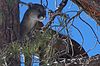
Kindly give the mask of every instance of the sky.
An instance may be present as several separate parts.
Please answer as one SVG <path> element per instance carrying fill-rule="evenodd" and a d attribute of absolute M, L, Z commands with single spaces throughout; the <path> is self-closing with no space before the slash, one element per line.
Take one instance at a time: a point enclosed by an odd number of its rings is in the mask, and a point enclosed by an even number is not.
<path fill-rule="evenodd" d="M 90 48 L 91 49 L 95 46 L 96 42 L 96 39 L 94 34 L 90 28 L 89 26 L 88 26 L 77 17 L 76 17 L 74 21 L 74 25 L 78 28 L 79 28 L 83 35 L 84 39 L 83 49 L 84 48 L 87 52 Z M 92 26 L 96 33 L 99 39 L 99 43 L 100 41 L 100 26 L 97 26 L 95 20 L 93 19 L 88 15 L 84 12 L 82 12 L 81 15 L 82 18 L 88 23 Z M 81 44 L 82 43 L 82 39 L 79 33 L 75 28 L 71 27 L 70 29 L 71 33 L 71 38 L 72 38 L 77 41 L 77 42 Z M 63 10 L 63 12 L 72 11 L 70 10 L 77 11 L 80 9 L 76 6 L 78 5 L 76 5 L 69 0 L 66 6 Z M 93 56 L 97 54 L 100 54 L 100 46 L 98 43 L 95 48 L 92 50 L 88 52 L 89 57 L 90 56 Z M 20 4 L 20 23 L 22 19 L 25 12 L 27 8 L 27 7 L 23 5 L 22 7 Z M 54 0 L 50 1 L 52 0 L 48 0 L 49 4 L 48 3 L 48 8 L 53 9 L 51 10 L 55 10 L 56 9 Z M 20 0 L 27 3 L 31 2 L 34 3 L 40 3 L 40 0 Z M 75 12 L 71 13 L 73 12 L 68 12 L 70 13 L 67 13 L 69 17 L 71 17 L 76 14 Z M 46 24 L 48 19 L 44 20 L 44 22 L 42 23 Z M 65 31 L 62 31 L 62 33 L 66 35 Z M 60 2 L 60 0 L 56 0 L 58 1 L 59 4 Z M 45 5 L 45 0 L 43 0 L 44 2 Z M 58 22 L 54 23 L 54 24 L 58 24 L 56 23 Z"/>

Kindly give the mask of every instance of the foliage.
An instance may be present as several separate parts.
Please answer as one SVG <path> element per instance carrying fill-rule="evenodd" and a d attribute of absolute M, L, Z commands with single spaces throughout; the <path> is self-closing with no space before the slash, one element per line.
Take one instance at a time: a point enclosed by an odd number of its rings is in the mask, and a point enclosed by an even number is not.
<path fill-rule="evenodd" d="M 55 60 L 55 49 L 56 48 L 52 47 L 52 43 L 51 40 L 54 40 L 57 33 L 56 32 L 52 32 L 49 28 L 52 23 L 54 20 L 56 16 L 61 16 L 60 18 L 63 18 L 64 17 L 64 21 L 62 21 L 58 19 L 58 20 L 60 24 L 59 27 L 61 24 L 63 28 L 67 28 L 66 30 L 68 30 L 68 28 L 66 27 L 69 23 L 70 24 L 69 27 L 69 29 L 71 25 L 72 26 L 78 30 L 81 35 L 82 37 L 82 35 L 78 28 L 75 27 L 73 23 L 75 17 L 76 18 L 78 15 L 80 19 L 90 27 L 95 35 L 96 36 L 96 35 L 92 27 L 83 20 L 80 16 L 80 14 L 83 10 L 82 11 L 78 11 L 76 15 L 71 18 L 67 20 L 67 17 L 65 17 L 61 15 L 64 13 L 61 12 L 63 8 L 64 8 L 67 3 L 67 0 L 62 0 L 61 4 L 60 5 L 57 10 L 56 10 L 52 13 L 50 14 L 54 14 L 52 16 L 50 15 L 49 14 L 50 18 L 50 19 L 45 27 L 47 29 L 43 32 L 39 31 L 34 32 L 34 31 L 33 29 L 32 34 L 31 36 L 33 37 L 27 36 L 26 37 L 23 41 L 19 42 L 21 41 L 15 41 L 8 44 L 7 45 L 3 50 L 0 50 L 2 53 L 0 55 L 0 63 L 1 65 L 5 65 L 7 64 L 9 66 L 10 64 L 14 64 L 13 60 L 16 60 L 17 63 L 20 63 L 20 47 L 22 47 L 22 53 L 24 53 L 26 61 L 25 62 L 26 66 L 30 66 L 32 58 L 32 54 L 36 54 L 34 55 L 39 56 L 41 64 L 44 66 L 46 66 L 48 63 L 52 65 L 52 64 Z M 67 21 L 68 22 L 63 25 L 62 23 L 65 22 Z M 12 0 L 7 0 L 11 3 L 12 3 Z M 98 43 L 99 43 L 98 37 L 96 37 Z M 8 3 L 9 6 L 11 6 L 13 5 Z M 60 66 L 62 65 L 58 65 L 56 66 Z M 55 42 L 56 41 L 52 42 L 55 43 Z M 10 60 L 11 62 L 11 63 L 9 62 Z"/>
<path fill-rule="evenodd" d="M 4 53 L 6 54 L 2 55 L 2 57 L 7 57 L 5 58 L 6 62 L 13 61 L 15 58 L 18 62 L 19 63 L 20 63 L 19 59 L 20 61 L 20 51 L 21 43 L 22 45 L 22 49 L 23 47 L 22 52 L 23 54 L 24 52 L 25 58 L 25 63 L 26 65 L 30 65 L 32 63 L 30 63 L 32 59 L 32 54 L 36 54 L 35 55 L 40 57 L 42 59 L 41 62 L 43 60 L 45 63 L 47 61 L 45 56 L 46 56 L 47 53 L 47 56 L 50 48 L 48 44 L 48 43 L 52 37 L 53 35 L 48 31 L 44 33 L 39 32 L 35 33 L 35 35 L 34 39 L 31 38 L 30 40 L 28 36 L 23 40 L 23 43 L 18 42 L 20 41 L 17 41 L 10 43 L 8 47 L 6 48 Z M 2 60 L 2 61 L 1 61 L 0 61 L 2 65 L 2 62 L 3 61 L 5 60 Z M 4 63 L 5 65 L 5 62 Z"/>

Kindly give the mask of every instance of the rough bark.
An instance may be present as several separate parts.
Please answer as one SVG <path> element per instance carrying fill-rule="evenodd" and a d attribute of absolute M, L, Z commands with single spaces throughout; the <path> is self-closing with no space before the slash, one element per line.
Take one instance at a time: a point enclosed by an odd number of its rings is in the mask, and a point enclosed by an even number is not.
<path fill-rule="evenodd" d="M 18 1 L 20 0 L 0 0 L 0 48 L 3 48 L 4 45 L 8 45 L 6 44 L 17 39 L 18 38 L 19 28 L 19 22 L 20 24 L 19 19 L 18 5 Z"/>
<path fill-rule="evenodd" d="M 0 63 L 1 61 L 0 66 L 5 66 L 1 64 L 4 64 L 1 62 L 2 58 L 2 54 L 4 58 L 3 52 L 4 53 L 5 53 L 4 49 L 7 49 L 7 46 L 10 46 L 10 42 L 11 42 L 18 39 L 19 33 L 19 24 L 20 26 L 19 17 L 19 6 L 18 8 L 19 2 L 18 4 L 19 0 L 0 0 Z M 6 56 L 7 66 L 19 66 L 18 60 L 18 56 L 14 55 L 13 55 L 9 57 L 7 56 L 10 56 L 6 54 Z"/>
<path fill-rule="evenodd" d="M 85 10 L 84 11 L 94 19 L 95 19 L 95 20 L 100 27 L 100 0 L 71 0 L 80 7 L 83 7 L 81 8 Z"/>

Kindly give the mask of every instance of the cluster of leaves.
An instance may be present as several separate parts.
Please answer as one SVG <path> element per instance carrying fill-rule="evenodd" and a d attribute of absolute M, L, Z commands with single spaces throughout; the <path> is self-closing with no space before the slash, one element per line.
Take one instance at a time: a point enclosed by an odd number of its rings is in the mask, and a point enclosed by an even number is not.
<path fill-rule="evenodd" d="M 25 56 L 25 65 L 27 65 L 27 66 L 31 64 L 32 59 L 32 55 L 34 54 L 39 57 L 40 57 L 41 60 L 42 58 L 41 63 L 42 61 L 46 63 L 47 63 L 47 61 L 46 57 L 50 55 L 51 54 L 48 54 L 50 50 L 50 46 L 48 45 L 50 40 L 53 36 L 53 34 L 52 34 L 48 31 L 47 31 L 43 33 L 39 32 L 36 32 L 34 37 L 31 37 L 34 39 L 28 39 L 31 38 L 27 36 L 24 41 L 21 42 L 21 43 L 18 41 L 13 42 L 9 44 L 9 45 L 5 50 L 5 54 L 1 57 L 6 57 L 5 60 L 6 60 L 5 62 L 4 60 L 3 58 L 2 61 L 0 58 L 1 62 L 0 60 L 0 63 L 6 64 L 4 63 L 7 62 L 6 63 L 10 61 L 12 61 L 12 64 L 15 59 L 16 59 L 17 62 L 20 63 L 20 48 L 22 47 L 22 52 Z M 9 64 L 7 65 L 9 66 Z M 22 43 L 22 46 L 21 45 Z M 51 53 L 52 55 L 52 52 Z"/>
<path fill-rule="evenodd" d="M 0 56 L 0 65 L 3 66 L 5 65 L 8 66 L 12 64 L 13 65 L 14 64 L 14 65 L 18 65 L 19 64 L 15 64 L 13 63 L 15 62 L 19 63 L 20 58 L 19 57 L 19 52 L 20 50 L 19 49 L 20 47 L 18 42 L 17 41 L 15 42 L 9 43 L 9 45 L 8 45 L 1 51 L 2 53 Z M 9 63 L 9 61 L 10 61 L 10 62 Z"/>

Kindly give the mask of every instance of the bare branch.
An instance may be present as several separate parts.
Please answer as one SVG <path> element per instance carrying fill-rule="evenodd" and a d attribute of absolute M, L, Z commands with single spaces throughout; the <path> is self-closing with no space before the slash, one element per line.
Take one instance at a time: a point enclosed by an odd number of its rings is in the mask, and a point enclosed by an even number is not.
<path fill-rule="evenodd" d="M 48 0 L 46 0 L 46 8 L 48 5 Z"/>
<path fill-rule="evenodd" d="M 40 0 L 41 6 L 42 4 L 42 0 Z"/>
<path fill-rule="evenodd" d="M 19 3 L 24 5 L 29 6 L 28 3 L 27 3 L 20 1 Z"/>
<path fill-rule="evenodd" d="M 47 29 L 52 23 L 56 16 L 61 15 L 61 13 L 60 13 L 62 10 L 66 5 L 68 0 L 62 0 L 62 1 L 59 6 L 57 10 L 56 9 L 54 13 L 51 13 L 54 15 L 52 15 L 50 20 L 48 22 L 44 28 Z"/>
<path fill-rule="evenodd" d="M 78 11 L 76 15 L 69 19 L 67 23 L 66 24 L 67 26 L 69 22 L 70 24 L 70 21 L 74 19 L 76 17 L 80 15 L 80 13 L 84 10 L 79 10 L 81 11 Z"/>
<path fill-rule="evenodd" d="M 95 20 L 100 27 L 100 0 L 72 0 L 73 2 L 83 9 L 84 9 L 84 11 L 94 19 L 95 19 Z"/>
<path fill-rule="evenodd" d="M 69 0 L 62 0 L 62 1 L 59 5 L 58 9 L 54 11 L 57 12 L 61 12 L 62 10 L 66 5 L 68 1 Z"/>
<path fill-rule="evenodd" d="M 48 22 L 44 28 L 44 29 L 48 29 L 48 28 L 52 23 L 56 16 L 61 15 L 61 13 L 54 13 L 53 16 L 51 16 L 50 20 Z"/>
<path fill-rule="evenodd" d="M 95 36 L 97 40 L 98 44 L 100 44 L 99 39 L 91 25 L 87 23 L 84 19 L 83 20 L 79 14 L 79 17 L 85 24 L 89 26 Z"/>
<path fill-rule="evenodd" d="M 82 38 L 82 41 L 81 50 L 84 42 L 84 38 L 81 32 L 76 26 L 72 24 L 72 25 L 80 34 Z"/>

